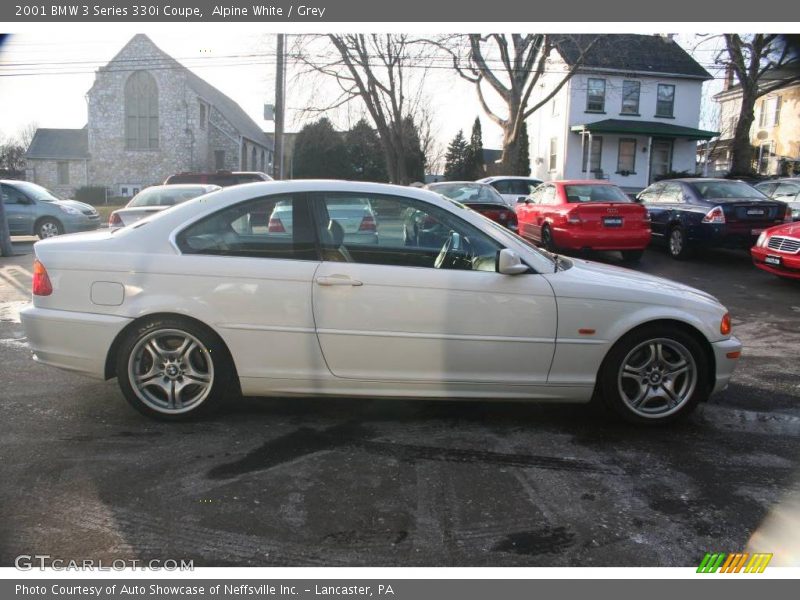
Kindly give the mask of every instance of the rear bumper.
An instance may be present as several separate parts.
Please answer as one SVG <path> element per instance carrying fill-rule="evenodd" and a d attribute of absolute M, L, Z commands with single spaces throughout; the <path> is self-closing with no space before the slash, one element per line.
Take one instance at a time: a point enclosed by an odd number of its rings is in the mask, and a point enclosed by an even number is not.
<path fill-rule="evenodd" d="M 107 355 L 113 341 L 119 333 L 131 320 L 124 317 L 38 308 L 30 304 L 20 312 L 20 316 L 30 346 L 34 354 L 34 360 L 49 365 L 103 379 L 105 378 L 105 366 Z"/>
<path fill-rule="evenodd" d="M 723 391 L 727 387 L 738 361 L 738 354 L 733 358 L 729 358 L 728 354 L 735 353 L 740 353 L 742 349 L 742 344 L 735 336 L 731 336 L 729 339 L 713 343 L 712 344 L 715 360 L 716 370 L 714 386 L 711 394 Z"/>
<path fill-rule="evenodd" d="M 552 231 L 554 243 L 561 248 L 573 250 L 589 249 L 594 250 L 643 250 L 648 246 L 651 240 L 651 235 L 649 229 L 641 230 L 606 228 L 596 231 L 588 231 L 577 228 L 554 227 Z"/>
<path fill-rule="evenodd" d="M 800 255 L 796 254 L 787 254 L 764 248 L 753 246 L 750 251 L 753 262 L 756 267 L 775 275 L 782 277 L 796 279 L 800 279 Z M 781 265 L 772 265 L 765 262 L 767 256 L 773 256 L 780 257 Z"/>

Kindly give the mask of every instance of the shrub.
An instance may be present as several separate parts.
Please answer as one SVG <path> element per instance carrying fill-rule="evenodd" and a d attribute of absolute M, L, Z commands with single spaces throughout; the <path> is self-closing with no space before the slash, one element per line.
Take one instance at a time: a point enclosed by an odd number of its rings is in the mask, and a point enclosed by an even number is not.
<path fill-rule="evenodd" d="M 84 186 L 77 189 L 75 193 L 75 200 L 87 203 L 93 205 L 102 205 L 107 203 L 107 197 L 110 198 L 110 194 L 107 194 L 110 190 L 103 186 Z"/>

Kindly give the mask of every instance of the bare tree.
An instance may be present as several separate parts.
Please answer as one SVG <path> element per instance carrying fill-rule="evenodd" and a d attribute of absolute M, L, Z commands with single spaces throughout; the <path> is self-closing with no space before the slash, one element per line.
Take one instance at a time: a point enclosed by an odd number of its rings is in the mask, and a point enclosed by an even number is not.
<path fill-rule="evenodd" d="M 742 92 L 741 106 L 733 137 L 732 147 L 731 174 L 746 174 L 752 171 L 753 154 L 750 139 L 750 131 L 755 118 L 755 103 L 758 98 L 796 82 L 800 82 L 800 56 L 784 36 L 773 34 L 755 34 L 744 36 L 737 34 L 724 34 L 725 47 L 718 60 L 730 68 L 738 81 Z"/>
<path fill-rule="evenodd" d="M 430 47 L 418 43 L 406 34 L 331 34 L 326 36 L 306 36 L 303 48 L 298 51 L 298 60 L 308 68 L 304 73 L 315 72 L 332 78 L 338 85 L 339 94 L 322 105 L 309 109 L 315 111 L 326 111 L 340 107 L 356 99 L 362 102 L 379 135 L 390 179 L 393 183 L 406 184 L 411 182 L 407 167 L 409 153 L 415 150 L 409 147 L 407 137 L 408 126 L 403 121 L 409 117 L 416 123 L 416 115 L 422 100 L 422 85 L 430 56 Z M 323 38 L 327 43 L 327 51 L 319 52 Z"/>
<path fill-rule="evenodd" d="M 505 172 L 511 173 L 519 153 L 520 134 L 523 122 L 556 95 L 581 65 L 594 43 L 596 36 L 578 36 L 539 34 L 492 34 L 488 35 L 470 34 L 447 36 L 430 41 L 450 55 L 455 70 L 464 79 L 474 84 L 480 104 L 487 116 L 503 130 L 503 151 L 500 163 Z M 574 43 L 579 51 L 578 60 L 558 76 L 548 93 L 532 101 L 533 92 L 548 70 L 550 54 L 562 44 Z M 502 111 L 495 110 L 486 95 L 487 90 L 493 91 L 504 106 Z"/>

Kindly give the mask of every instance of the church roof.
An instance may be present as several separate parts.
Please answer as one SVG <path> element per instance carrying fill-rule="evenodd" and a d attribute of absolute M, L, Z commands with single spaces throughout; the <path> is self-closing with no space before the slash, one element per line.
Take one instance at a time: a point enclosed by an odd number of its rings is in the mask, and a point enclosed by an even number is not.
<path fill-rule="evenodd" d="M 162 50 L 147 36 L 143 34 L 136 34 L 103 69 L 116 70 L 136 70 L 145 69 L 156 70 L 171 69 L 182 72 L 186 77 L 187 84 L 200 97 L 221 112 L 226 119 L 235 127 L 242 136 L 268 148 L 272 148 L 272 143 L 267 137 L 264 132 L 248 114 L 231 98 L 198 76 Z M 155 56 L 151 59 L 147 58 L 139 59 L 128 59 L 122 58 L 127 48 L 135 44 L 147 44 L 154 50 Z"/>
<path fill-rule="evenodd" d="M 86 128 L 76 129 L 62 129 L 38 128 L 25 155 L 29 159 L 88 159 L 88 132 Z"/>

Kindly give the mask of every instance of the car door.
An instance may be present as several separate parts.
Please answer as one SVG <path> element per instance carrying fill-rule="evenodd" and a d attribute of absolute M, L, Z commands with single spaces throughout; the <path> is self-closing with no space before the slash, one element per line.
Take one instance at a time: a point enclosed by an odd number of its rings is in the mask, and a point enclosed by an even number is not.
<path fill-rule="evenodd" d="M 536 214 L 538 200 L 540 196 L 540 190 L 538 189 L 532 193 L 523 201 L 517 201 L 515 212 L 516 210 L 518 221 L 518 229 L 521 235 L 525 237 L 532 238 L 533 234 L 532 224 Z"/>
<path fill-rule="evenodd" d="M 667 233 L 669 211 L 660 202 L 660 196 L 665 184 L 660 182 L 650 186 L 640 193 L 637 199 L 647 210 L 650 216 L 652 236 L 657 239 L 664 239 Z"/>
<path fill-rule="evenodd" d="M 2 199 L 5 209 L 6 218 L 8 223 L 10 235 L 31 235 L 33 232 L 33 228 L 36 206 L 33 200 L 29 198 L 21 191 L 12 185 L 6 184 L 2 184 Z"/>
<path fill-rule="evenodd" d="M 547 280 L 534 273 L 512 276 L 495 272 L 496 253 L 502 246 L 491 237 L 450 212 L 422 201 L 399 196 L 355 195 L 370 202 L 376 212 L 377 243 L 346 240 L 328 208 L 342 202 L 343 193 L 320 193 L 310 196 L 324 257 L 313 284 L 313 306 L 318 338 L 327 364 L 336 378 L 419 384 L 434 387 L 462 383 L 544 384 L 553 356 L 557 322 L 555 299 Z M 448 233 L 443 246 L 450 244 L 447 254 L 437 243 L 410 247 L 404 243 L 400 216 L 410 207 L 425 214 L 428 221 L 436 221 Z"/>
<path fill-rule="evenodd" d="M 311 304 L 311 288 L 314 274 L 320 263 L 316 241 L 304 194 L 281 194 L 258 197 L 229 206 L 188 226 L 176 235 L 176 244 L 182 253 L 173 260 L 165 257 L 166 266 L 182 274 L 163 283 L 171 289 L 178 285 L 187 303 L 194 303 L 194 312 L 204 317 L 222 336 L 236 361 L 236 368 L 246 392 L 260 393 L 268 380 L 313 380 L 330 375 L 317 341 Z"/>

